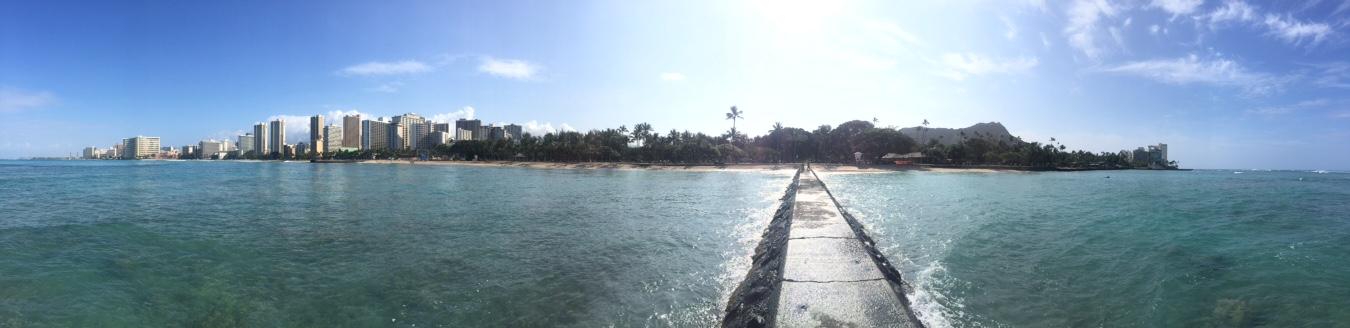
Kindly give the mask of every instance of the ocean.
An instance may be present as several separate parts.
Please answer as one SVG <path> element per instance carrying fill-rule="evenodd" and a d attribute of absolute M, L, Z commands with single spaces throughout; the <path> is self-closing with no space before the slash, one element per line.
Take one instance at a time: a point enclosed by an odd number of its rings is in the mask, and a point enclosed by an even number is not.
<path fill-rule="evenodd" d="M 840 201 L 876 236 L 880 246 L 916 291 L 912 296 L 922 320 L 933 327 L 1350 327 L 1350 174 L 1279 171 L 1198 170 L 1194 171 L 1097 171 L 1093 172 L 834 174 L 824 178 Z"/>
<path fill-rule="evenodd" d="M 715 327 L 728 296 L 744 276 L 753 250 L 792 173 L 616 170 L 564 170 L 385 164 L 327 164 L 256 162 L 89 161 L 0 161 L 0 327 L 287 326 L 359 326 L 454 327 L 477 326 L 642 326 Z M 821 177 L 850 212 L 864 224 L 915 290 L 911 297 L 921 318 L 931 327 L 1188 326 L 1235 327 L 1269 326 L 1350 327 L 1350 190 L 1350 173 L 1195 171 L 1127 171 L 1020 173 L 826 173 Z"/>

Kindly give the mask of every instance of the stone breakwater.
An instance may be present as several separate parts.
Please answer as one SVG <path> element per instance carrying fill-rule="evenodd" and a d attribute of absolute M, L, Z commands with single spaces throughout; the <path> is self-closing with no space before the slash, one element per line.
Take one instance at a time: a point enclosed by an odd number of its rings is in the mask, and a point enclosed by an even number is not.
<path fill-rule="evenodd" d="M 844 211 L 816 174 L 807 166 L 799 170 L 789 186 L 754 255 L 751 268 L 744 281 L 732 294 L 722 323 L 723 327 L 811 327 L 820 326 L 923 327 L 912 312 L 905 296 L 905 286 L 899 273 L 875 247 L 858 222 Z"/>

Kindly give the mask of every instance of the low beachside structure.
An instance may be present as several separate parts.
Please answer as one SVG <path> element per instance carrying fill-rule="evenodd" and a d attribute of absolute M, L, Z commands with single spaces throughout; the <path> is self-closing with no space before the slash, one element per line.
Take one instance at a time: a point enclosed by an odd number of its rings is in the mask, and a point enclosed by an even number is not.
<path fill-rule="evenodd" d="M 896 165 L 911 165 L 921 160 L 926 157 L 920 152 L 912 152 L 910 153 L 901 154 L 893 153 L 889 153 L 881 157 L 880 161 L 884 163 L 893 163 Z"/>

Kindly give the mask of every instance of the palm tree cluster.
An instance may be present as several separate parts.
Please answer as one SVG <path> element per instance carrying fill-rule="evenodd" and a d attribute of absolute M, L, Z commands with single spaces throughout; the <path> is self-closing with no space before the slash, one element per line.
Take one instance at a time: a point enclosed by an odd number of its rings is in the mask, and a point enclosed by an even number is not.
<path fill-rule="evenodd" d="M 1067 151 L 1067 146 L 1060 144 L 1056 145 L 1055 139 L 1051 138 L 1052 144 L 1042 144 L 1038 142 L 1027 142 L 1017 137 L 1000 138 L 993 136 L 967 136 L 963 134 L 960 143 L 945 145 L 933 140 L 923 147 L 922 151 L 928 163 L 937 164 L 966 165 L 994 165 L 1051 168 L 1128 168 L 1132 165 L 1118 154 L 1109 152 L 1095 153 L 1079 150 Z"/>
<path fill-rule="evenodd" d="M 752 137 L 731 131 L 718 135 L 673 130 L 663 133 L 657 132 L 649 123 L 638 123 L 630 129 L 624 126 L 585 132 L 567 131 L 549 133 L 539 136 L 526 133 L 520 140 L 460 141 L 430 149 L 429 154 L 432 158 L 467 160 L 517 160 L 563 162 L 624 162 L 690 164 L 743 163 L 783 163 L 809 161 L 820 162 L 852 162 L 854 152 L 863 152 L 868 158 L 875 159 L 887 153 L 901 153 L 914 151 L 914 141 L 893 128 L 877 128 L 871 122 L 854 120 L 836 126 L 822 125 L 812 131 L 775 124 L 766 134 Z M 417 151 L 363 150 L 352 152 L 340 152 L 330 155 L 335 159 L 410 158 L 419 156 Z"/>
<path fill-rule="evenodd" d="M 1119 154 L 1072 151 L 1052 138 L 1051 145 L 1025 141 L 1016 137 L 960 133 L 961 141 L 954 144 L 943 144 L 934 139 L 920 146 L 910 137 L 891 127 L 876 127 L 873 122 L 861 120 L 847 121 L 836 126 L 822 125 L 811 131 L 775 123 L 764 135 L 749 137 L 736 130 L 735 123 L 744 113 L 733 106 L 726 117 L 733 122 L 732 129 L 719 136 L 673 129 L 663 134 L 647 123 L 583 132 L 571 131 L 551 132 L 540 136 L 527 133 L 519 140 L 466 140 L 438 146 L 423 154 L 410 150 L 377 150 L 347 151 L 330 154 L 335 159 L 411 158 L 425 155 L 440 159 L 473 160 L 511 160 L 565 162 L 623 162 L 685 164 L 826 162 L 839 163 L 854 162 L 854 152 L 861 152 L 866 161 L 877 162 L 888 153 L 923 152 L 925 163 L 953 165 L 994 165 L 1040 167 L 1099 167 L 1114 168 L 1131 167 Z M 928 123 L 925 119 L 919 132 L 925 132 Z"/>

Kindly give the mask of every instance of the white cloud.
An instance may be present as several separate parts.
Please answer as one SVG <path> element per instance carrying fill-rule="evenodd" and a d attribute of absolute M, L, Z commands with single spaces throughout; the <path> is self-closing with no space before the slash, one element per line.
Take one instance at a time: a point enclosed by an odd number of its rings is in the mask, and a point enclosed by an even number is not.
<path fill-rule="evenodd" d="M 500 77 L 523 80 L 533 79 L 539 70 L 538 66 L 527 61 L 511 59 L 499 59 L 491 57 L 483 57 L 479 67 L 479 71 Z"/>
<path fill-rule="evenodd" d="M 1123 34 L 1119 28 L 1115 27 L 1109 27 L 1108 30 L 1109 34 L 1112 38 L 1118 48 L 1128 51 L 1124 38 Z"/>
<path fill-rule="evenodd" d="M 1323 87 L 1344 88 L 1350 89 L 1350 62 L 1333 62 L 1324 64 L 1314 65 L 1314 67 L 1321 70 L 1320 75 L 1313 83 Z"/>
<path fill-rule="evenodd" d="M 1279 91 L 1288 80 L 1250 71 L 1236 62 L 1225 59 L 1203 60 L 1194 54 L 1187 57 L 1170 60 L 1156 60 L 1133 62 L 1102 70 L 1106 72 L 1138 76 L 1164 83 L 1177 85 L 1200 84 L 1240 87 L 1252 95 L 1262 95 Z"/>
<path fill-rule="evenodd" d="M 973 53 L 949 53 L 942 56 L 942 63 L 946 68 L 939 75 L 959 81 L 971 76 L 1005 73 L 1020 73 L 1030 70 L 1038 65 L 1038 60 L 1034 57 L 1027 58 L 1005 59 L 989 58 Z"/>
<path fill-rule="evenodd" d="M 1155 24 L 1149 27 L 1149 33 L 1153 35 L 1155 35 L 1159 34 L 1160 30 L 1160 26 Z"/>
<path fill-rule="evenodd" d="M 1271 30 L 1271 34 L 1287 42 L 1295 44 L 1301 44 L 1305 43 L 1314 46 L 1320 43 L 1324 40 L 1332 33 L 1332 29 L 1329 25 L 1321 23 L 1307 23 L 1299 21 L 1291 17 L 1282 17 L 1275 15 L 1267 15 L 1264 22 Z"/>
<path fill-rule="evenodd" d="M 1068 7 L 1069 22 L 1063 32 L 1068 39 L 1069 44 L 1091 59 L 1096 59 L 1103 54 L 1104 50 L 1099 47 L 1094 39 L 1098 23 L 1102 17 L 1108 17 L 1116 15 L 1119 9 L 1105 0 L 1077 0 Z"/>
<path fill-rule="evenodd" d="M 682 81 L 686 78 L 684 74 L 677 72 L 667 72 L 660 74 L 660 79 L 666 81 Z"/>
<path fill-rule="evenodd" d="M 0 113 L 9 112 L 16 112 L 28 109 L 40 108 L 52 105 L 56 103 L 57 99 L 52 93 L 45 91 L 32 91 L 6 87 L 0 87 Z"/>
<path fill-rule="evenodd" d="M 1203 4 L 1204 0 L 1152 0 L 1152 6 L 1163 9 L 1163 10 L 1176 16 L 1189 14 L 1195 11 L 1199 6 Z"/>
<path fill-rule="evenodd" d="M 1230 0 L 1225 2 L 1223 6 L 1202 17 L 1208 20 L 1211 25 L 1215 25 L 1221 23 L 1230 21 L 1247 22 L 1254 20 L 1257 16 L 1254 8 L 1243 1 L 1237 0 Z"/>
<path fill-rule="evenodd" d="M 1049 49 L 1052 44 L 1048 37 L 1047 36 L 1044 32 L 1040 32 L 1040 37 L 1043 47 Z"/>
<path fill-rule="evenodd" d="M 1005 31 L 1004 35 L 1006 39 L 1010 40 L 1014 40 L 1018 35 L 1018 31 L 1016 25 L 1008 17 L 1004 16 L 999 16 L 1000 20 L 1001 20 L 1005 27 Z"/>
<path fill-rule="evenodd" d="M 270 116 L 265 123 L 280 119 L 284 120 L 285 134 L 287 144 L 297 144 L 302 142 L 309 143 L 309 124 L 310 116 L 296 115 L 286 115 L 282 114 Z M 327 118 L 325 118 L 325 124 L 327 124 Z"/>
<path fill-rule="evenodd" d="M 1306 22 L 1301 21 L 1289 15 L 1266 14 L 1261 21 L 1257 9 L 1239 0 L 1225 1 L 1224 5 L 1205 15 L 1197 17 L 1197 20 L 1208 20 L 1211 29 L 1216 28 L 1227 22 L 1250 23 L 1269 29 L 1267 34 L 1292 44 L 1315 46 L 1323 42 L 1335 32 L 1332 26 L 1324 23 Z"/>
<path fill-rule="evenodd" d="M 326 123 L 333 126 L 336 121 L 336 125 L 341 125 L 341 120 L 344 116 L 353 115 L 360 115 L 362 119 L 372 119 L 374 118 L 371 114 L 358 111 L 358 110 L 353 109 L 351 110 L 338 110 L 328 111 L 325 115 Z"/>
<path fill-rule="evenodd" d="M 476 109 L 470 106 L 465 106 L 456 112 L 435 114 L 428 118 L 431 121 L 441 123 L 450 123 L 462 118 L 465 119 L 473 119 L 476 113 Z"/>
<path fill-rule="evenodd" d="M 563 123 L 559 126 L 555 128 L 550 122 L 540 122 L 536 120 L 531 120 L 521 125 L 523 132 L 536 136 L 542 136 L 546 134 L 567 131 L 578 131 L 566 123 Z"/>
<path fill-rule="evenodd" d="M 432 70 L 431 66 L 416 60 L 405 60 L 396 62 L 368 62 L 347 67 L 339 70 L 338 74 L 350 76 L 354 75 L 365 76 L 414 74 L 428 72 Z"/>

